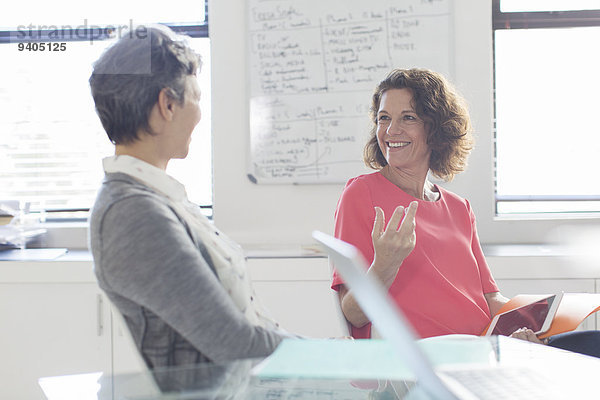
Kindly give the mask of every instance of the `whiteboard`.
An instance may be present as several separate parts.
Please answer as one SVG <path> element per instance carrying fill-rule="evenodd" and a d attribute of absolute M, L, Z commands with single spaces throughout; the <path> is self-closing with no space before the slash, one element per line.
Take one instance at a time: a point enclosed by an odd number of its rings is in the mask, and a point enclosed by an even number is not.
<path fill-rule="evenodd" d="M 248 7 L 250 95 L 250 151 L 248 177 L 253 183 L 333 183 L 342 182 L 365 171 L 362 156 L 363 147 L 368 139 L 370 124 L 368 113 L 374 87 L 394 68 L 424 67 L 451 77 L 452 32 L 450 0 L 250 0 Z"/>

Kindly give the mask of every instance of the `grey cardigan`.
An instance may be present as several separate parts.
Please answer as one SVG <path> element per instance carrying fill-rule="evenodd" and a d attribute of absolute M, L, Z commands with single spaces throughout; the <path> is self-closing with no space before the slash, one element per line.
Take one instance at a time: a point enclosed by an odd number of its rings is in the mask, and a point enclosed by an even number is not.
<path fill-rule="evenodd" d="M 94 269 L 100 286 L 123 315 L 139 350 L 150 368 L 195 364 L 202 362 L 222 362 L 236 359 L 265 356 L 274 350 L 286 334 L 250 324 L 232 301 L 218 280 L 208 252 L 184 220 L 169 206 L 165 196 L 124 173 L 111 173 L 106 175 L 91 213 L 90 222 L 90 245 L 94 261 Z"/>

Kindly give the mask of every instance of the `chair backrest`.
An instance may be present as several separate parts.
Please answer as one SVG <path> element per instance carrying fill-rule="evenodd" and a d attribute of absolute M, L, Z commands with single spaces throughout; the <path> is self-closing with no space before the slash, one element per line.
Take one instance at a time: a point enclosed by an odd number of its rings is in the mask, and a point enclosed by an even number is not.
<path fill-rule="evenodd" d="M 131 394 L 135 394 L 141 398 L 156 398 L 160 397 L 162 392 L 155 380 L 151 371 L 146 364 L 137 347 L 125 320 L 122 314 L 114 304 L 110 303 L 111 316 L 113 332 L 112 339 L 113 374 L 118 376 L 111 382 L 114 386 L 113 391 L 120 398 L 124 398 Z M 124 374 L 122 378 L 117 377 Z"/>
<path fill-rule="evenodd" d="M 144 372 L 148 371 L 148 367 L 140 353 L 137 347 L 125 320 L 122 314 L 114 304 L 110 303 L 111 314 L 113 330 L 113 341 L 112 345 L 113 355 L 113 373 L 129 373 Z"/>

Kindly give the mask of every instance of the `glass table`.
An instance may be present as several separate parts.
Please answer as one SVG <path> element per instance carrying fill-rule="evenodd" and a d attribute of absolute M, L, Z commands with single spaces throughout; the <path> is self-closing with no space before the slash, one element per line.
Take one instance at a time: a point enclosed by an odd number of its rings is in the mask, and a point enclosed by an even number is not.
<path fill-rule="evenodd" d="M 327 400 L 390 399 L 399 397 L 392 396 L 393 390 L 385 386 L 385 380 L 381 383 L 376 380 L 262 378 L 251 374 L 252 368 L 262 360 L 245 360 L 231 363 L 227 365 L 199 365 L 190 367 L 164 368 L 141 373 L 117 375 L 113 376 L 96 373 L 44 378 L 40 379 L 39 383 L 48 400 L 98 400 L 203 399 L 242 399 L 299 400 L 304 399 Z"/>
<path fill-rule="evenodd" d="M 343 400 L 366 399 L 374 400 L 405 399 L 413 400 L 426 398 L 409 368 L 377 341 L 366 341 L 372 353 L 347 350 L 362 347 L 349 341 L 331 341 L 324 348 L 320 342 L 295 341 L 306 347 L 307 356 L 297 352 L 282 361 L 275 358 L 241 360 L 222 365 L 203 364 L 186 367 L 159 368 L 141 373 L 112 375 L 97 373 L 41 378 L 38 382 L 48 400 L 127 400 L 174 399 L 249 400 L 259 399 L 276 400 Z M 532 367 L 568 389 L 575 388 L 578 395 L 570 398 L 600 398 L 600 390 L 595 383 L 600 370 L 600 359 L 586 356 L 505 337 L 465 341 L 460 339 L 432 340 L 425 339 L 420 345 L 439 376 L 477 360 L 481 367 L 516 369 L 525 366 Z M 352 359 L 351 368 L 343 368 Z M 267 366 L 274 366 L 268 374 Z M 482 353 L 474 358 L 472 353 Z M 281 357 L 281 352 L 273 354 Z"/>

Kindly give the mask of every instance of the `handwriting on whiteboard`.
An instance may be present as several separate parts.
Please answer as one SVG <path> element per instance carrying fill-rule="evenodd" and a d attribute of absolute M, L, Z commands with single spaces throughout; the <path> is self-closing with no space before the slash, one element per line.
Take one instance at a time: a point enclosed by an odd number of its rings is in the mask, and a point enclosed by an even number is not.
<path fill-rule="evenodd" d="M 448 74 L 450 45 L 449 0 L 376 0 L 369 2 L 353 0 L 304 0 L 300 1 L 254 0 L 249 5 L 249 54 L 251 79 L 250 118 L 251 148 L 250 178 L 258 182 L 341 182 L 364 170 L 361 159 L 363 146 L 368 137 L 369 123 L 368 114 L 373 87 L 392 69 L 398 67 L 426 67 Z"/>

